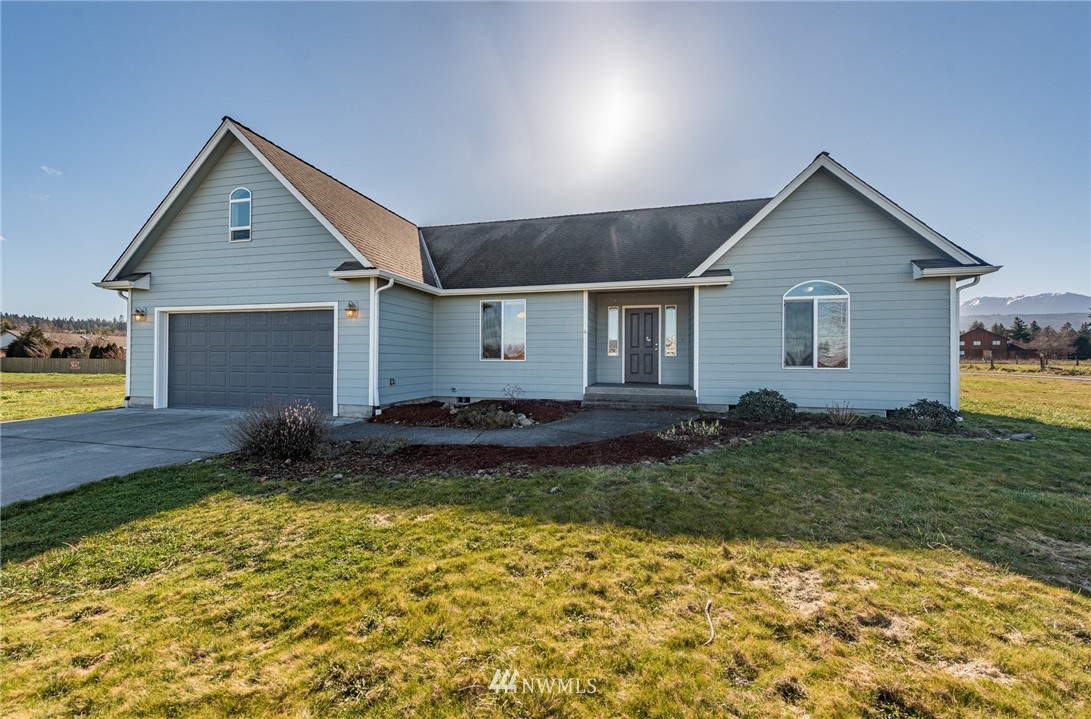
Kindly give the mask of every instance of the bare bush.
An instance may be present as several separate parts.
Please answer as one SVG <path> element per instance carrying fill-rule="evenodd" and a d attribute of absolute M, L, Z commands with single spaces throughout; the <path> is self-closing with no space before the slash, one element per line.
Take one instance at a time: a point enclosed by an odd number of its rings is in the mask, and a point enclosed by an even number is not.
<path fill-rule="evenodd" d="M 838 426 L 851 426 L 856 424 L 859 420 L 859 416 L 853 409 L 850 403 L 846 402 L 844 403 L 833 403 L 827 406 L 826 411 L 827 420 L 832 424 Z"/>
<path fill-rule="evenodd" d="M 251 456 L 274 459 L 302 459 L 311 457 L 328 436 L 332 423 L 329 414 L 308 402 L 286 403 L 274 401 L 250 410 L 240 416 L 228 431 L 228 439 L 239 452 Z"/>

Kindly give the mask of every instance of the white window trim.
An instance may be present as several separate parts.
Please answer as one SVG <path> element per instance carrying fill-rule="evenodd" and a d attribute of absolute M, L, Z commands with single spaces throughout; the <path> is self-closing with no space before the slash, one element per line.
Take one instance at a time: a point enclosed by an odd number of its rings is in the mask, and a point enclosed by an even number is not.
<path fill-rule="evenodd" d="M 814 279 L 799 283 L 788 289 L 782 297 L 781 316 L 782 322 L 781 335 L 782 343 L 780 356 L 782 370 L 789 370 L 848 371 L 851 367 L 851 295 L 847 289 L 840 285 L 828 280 Z M 786 307 L 788 302 L 810 302 L 814 303 L 818 300 L 833 300 L 846 302 L 846 367 L 818 367 L 818 314 L 816 305 L 812 313 L 812 366 L 790 366 L 785 364 Z M 789 293 L 801 286 L 820 282 L 832 285 L 843 291 L 845 295 L 822 295 L 807 297 L 787 297 Z"/>
<path fill-rule="evenodd" d="M 339 416 L 339 388 L 338 384 L 339 344 L 339 301 L 331 302 L 311 302 L 270 304 L 155 307 L 154 311 L 153 328 L 153 408 L 159 409 L 168 407 L 168 356 L 169 318 L 171 314 L 192 313 L 274 311 L 308 309 L 331 309 L 334 313 L 333 354 L 333 417 Z"/>
<path fill-rule="evenodd" d="M 229 193 L 229 229 L 228 242 L 235 243 L 248 242 L 252 240 L 253 201 L 253 193 L 247 187 L 237 187 Z M 232 226 L 232 210 L 234 205 L 243 203 L 244 202 L 249 203 L 249 208 L 248 215 L 250 222 L 244 226 Z M 249 234 L 246 239 L 233 239 L 234 231 L 247 230 Z M 248 193 L 248 197 L 244 199 L 236 199 L 231 196 L 239 190 L 244 190 Z"/>
<path fill-rule="evenodd" d="M 507 302 L 524 302 L 525 311 L 529 313 L 529 304 L 526 298 L 510 298 L 508 299 L 484 299 L 479 301 L 478 324 L 479 331 L 478 354 L 478 360 L 484 362 L 526 362 L 529 355 L 529 326 L 524 318 L 525 327 L 524 350 L 524 357 L 520 359 L 508 359 L 504 357 L 504 322 Z M 482 358 L 483 343 L 482 319 L 483 305 L 487 302 L 501 304 L 501 349 L 499 358 Z"/>
<path fill-rule="evenodd" d="M 657 385 L 662 386 L 663 352 L 663 320 L 664 316 L 663 305 L 622 305 L 619 320 L 619 355 L 621 368 L 621 383 L 626 385 L 626 365 L 625 352 L 621 349 L 625 347 L 626 313 L 628 309 L 645 309 L 654 308 L 658 310 L 659 320 L 659 347 L 657 353 Z"/>
<path fill-rule="evenodd" d="M 607 357 L 619 357 L 621 345 L 621 323 L 622 325 L 621 308 L 619 305 L 612 305 L 607 307 L 607 319 L 606 323 L 607 345 Z M 616 310 L 618 314 L 618 332 L 617 345 L 615 351 L 611 352 L 609 344 L 610 340 L 610 310 Z"/>

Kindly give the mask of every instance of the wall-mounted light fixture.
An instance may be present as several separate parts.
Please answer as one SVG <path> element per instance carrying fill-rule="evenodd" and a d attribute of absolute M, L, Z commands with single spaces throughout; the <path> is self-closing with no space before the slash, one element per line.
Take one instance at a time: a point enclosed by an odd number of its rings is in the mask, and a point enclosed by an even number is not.
<path fill-rule="evenodd" d="M 145 308 L 134 308 L 132 318 L 134 322 L 144 322 L 147 318 L 147 314 Z"/>
<path fill-rule="evenodd" d="M 359 311 L 357 305 L 353 302 L 349 302 L 345 308 L 345 317 L 351 319 L 356 319 L 359 315 Z"/>

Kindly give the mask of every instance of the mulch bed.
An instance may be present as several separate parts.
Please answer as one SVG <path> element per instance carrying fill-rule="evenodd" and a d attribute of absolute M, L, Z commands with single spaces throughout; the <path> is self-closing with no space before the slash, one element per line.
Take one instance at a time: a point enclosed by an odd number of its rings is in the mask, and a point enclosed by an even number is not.
<path fill-rule="evenodd" d="M 438 400 L 425 403 L 398 405 L 383 410 L 382 414 L 369 420 L 373 423 L 431 427 L 455 427 L 455 416 Z M 580 401 L 520 400 L 511 401 L 497 400 L 486 400 L 474 404 L 481 406 L 488 406 L 524 415 L 540 424 L 553 422 L 576 413 L 580 408 Z"/>
<path fill-rule="evenodd" d="M 334 446 L 330 457 L 291 462 L 247 459 L 236 455 L 232 463 L 236 468 L 265 479 L 282 479 L 325 476 L 335 471 L 347 477 L 364 474 L 393 477 L 419 477 L 437 474 L 470 474 L 502 470 L 506 475 L 519 475 L 549 467 L 577 467 L 669 462 L 689 454 L 716 446 L 749 441 L 751 437 L 769 432 L 771 428 L 765 425 L 721 420 L 720 432 L 712 437 L 686 437 L 668 440 L 650 432 L 575 445 L 557 446 L 513 447 L 492 445 L 413 445 L 398 447 L 395 440 L 375 439 L 359 442 L 347 442 Z"/>

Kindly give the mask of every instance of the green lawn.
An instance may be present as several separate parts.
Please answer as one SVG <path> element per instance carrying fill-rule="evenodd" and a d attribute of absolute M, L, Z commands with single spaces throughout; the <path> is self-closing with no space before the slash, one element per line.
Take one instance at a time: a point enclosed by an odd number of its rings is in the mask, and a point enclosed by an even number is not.
<path fill-rule="evenodd" d="M 1018 362 L 998 362 L 991 365 L 986 361 L 964 361 L 960 363 L 961 371 L 966 372 L 995 372 L 1009 374 L 1043 374 L 1065 376 L 1091 376 L 1091 360 L 1083 360 L 1078 363 L 1074 360 L 1050 360 L 1046 370 L 1042 370 L 1037 359 Z"/>
<path fill-rule="evenodd" d="M 1039 439 L 1024 443 L 948 436 L 826 431 L 784 432 L 674 465 L 551 471 L 528 477 L 347 478 L 342 481 L 262 483 L 215 462 L 141 472 L 3 510 L 1 710 L 5 716 L 249 716 L 894 717 L 1088 716 L 1091 700 L 1091 383 L 968 376 L 963 383 L 968 425 L 1031 429 Z M 515 669 L 522 677 L 594 680 L 595 693 L 494 693 L 486 688 L 496 670 Z M 704 609 L 709 599 L 716 635 L 711 644 Z"/>
<path fill-rule="evenodd" d="M 34 418 L 70 414 L 121 407 L 124 398 L 125 376 L 116 374 L 103 374 L 23 373 L 5 372 L 0 374 L 0 421 Z"/>

